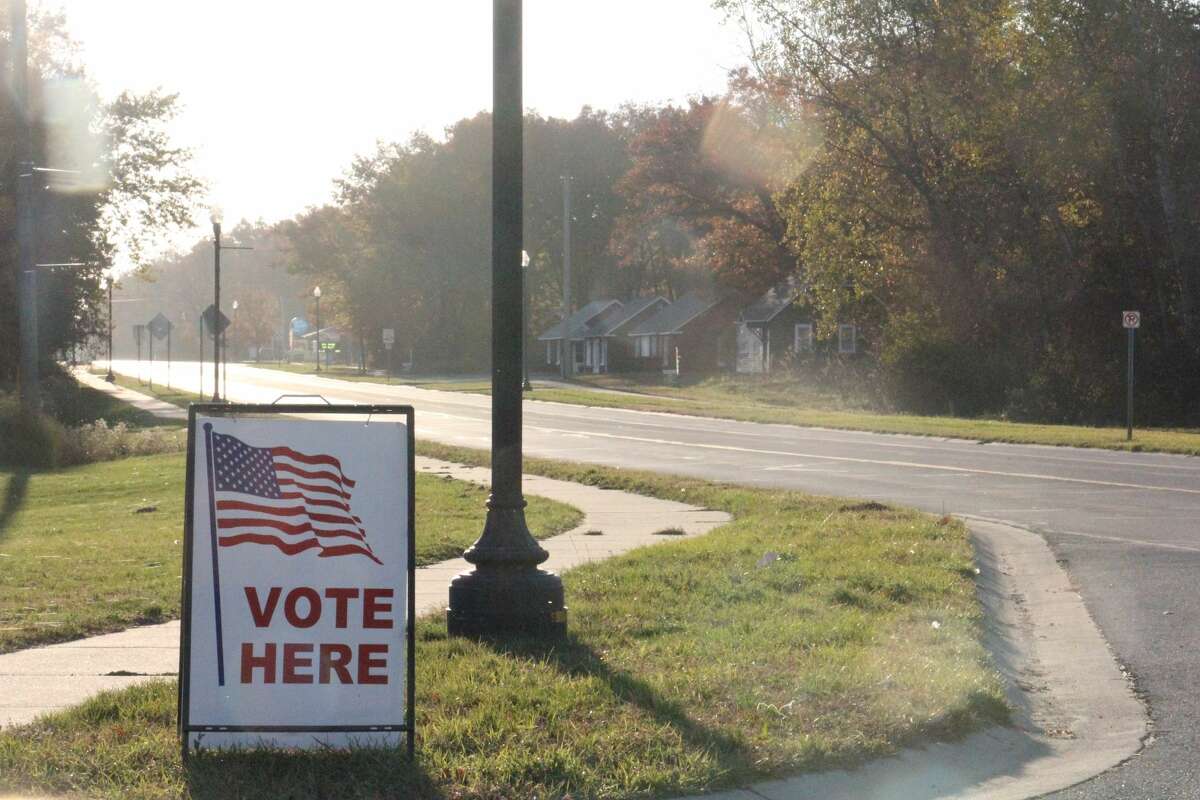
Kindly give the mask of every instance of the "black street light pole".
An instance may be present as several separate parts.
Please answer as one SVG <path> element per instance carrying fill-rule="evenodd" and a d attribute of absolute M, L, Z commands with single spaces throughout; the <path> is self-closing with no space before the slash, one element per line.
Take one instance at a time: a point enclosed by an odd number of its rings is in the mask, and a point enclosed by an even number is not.
<path fill-rule="evenodd" d="M 522 471 L 522 283 L 521 279 L 523 135 L 521 24 L 522 0 L 493 0 L 494 58 L 492 240 L 493 299 L 492 306 L 492 487 L 483 534 L 463 555 L 476 568 L 455 578 L 450 585 L 447 618 L 449 634 L 463 636 L 518 634 L 561 636 L 567 631 L 562 581 L 556 575 L 536 568 L 549 557 L 527 531 L 521 483 Z"/>

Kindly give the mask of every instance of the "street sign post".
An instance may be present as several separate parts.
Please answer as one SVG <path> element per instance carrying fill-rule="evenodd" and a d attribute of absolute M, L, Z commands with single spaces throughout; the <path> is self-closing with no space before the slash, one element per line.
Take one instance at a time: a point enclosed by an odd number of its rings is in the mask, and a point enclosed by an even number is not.
<path fill-rule="evenodd" d="M 1134 368 L 1135 332 L 1140 326 L 1140 311 L 1122 311 L 1122 323 L 1127 332 L 1127 441 L 1131 441 L 1133 437 Z"/>
<path fill-rule="evenodd" d="M 413 409 L 409 406 L 251 405 L 204 404 L 189 408 L 179 714 L 183 755 L 196 748 L 282 747 L 320 750 L 356 746 L 396 747 L 404 733 L 412 754 L 414 722 L 414 464 Z"/>
<path fill-rule="evenodd" d="M 391 328 L 384 328 L 382 331 L 382 339 L 386 352 L 387 350 L 388 366 L 387 371 L 389 384 L 394 371 L 393 364 L 393 350 L 395 339 L 395 330 Z"/>
<path fill-rule="evenodd" d="M 149 381 L 151 387 L 153 387 L 153 345 L 155 339 L 161 340 L 169 337 L 169 333 L 172 326 L 168 319 L 160 312 L 144 327 L 150 332 L 149 343 L 150 361 L 151 371 Z M 168 360 L 167 367 L 169 377 L 170 364 L 170 352 L 168 343 Z"/>
<path fill-rule="evenodd" d="M 142 342 L 145 326 L 140 324 L 134 324 L 133 331 L 136 342 L 137 348 L 138 378 L 139 384 L 143 383 L 141 371 L 142 349 Z"/>

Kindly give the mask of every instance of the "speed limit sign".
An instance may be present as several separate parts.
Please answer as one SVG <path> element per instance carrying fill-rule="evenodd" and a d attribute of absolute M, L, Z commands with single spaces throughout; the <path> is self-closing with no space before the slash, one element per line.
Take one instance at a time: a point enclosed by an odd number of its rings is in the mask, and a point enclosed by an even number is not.
<path fill-rule="evenodd" d="M 1124 328 L 1129 329 L 1136 329 L 1140 327 L 1140 311 L 1122 311 L 1122 323 Z"/>

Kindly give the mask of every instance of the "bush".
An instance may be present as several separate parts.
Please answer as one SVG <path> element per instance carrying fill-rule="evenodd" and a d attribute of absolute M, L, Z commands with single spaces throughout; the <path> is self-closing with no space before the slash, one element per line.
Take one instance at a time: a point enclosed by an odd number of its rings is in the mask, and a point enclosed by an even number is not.
<path fill-rule="evenodd" d="M 970 344 L 940 337 L 914 337 L 889 343 L 883 356 L 886 389 L 896 407 L 909 412 L 932 415 L 973 416 L 1000 411 L 1004 406 L 1007 393 L 1006 370 L 992 352 Z"/>
<path fill-rule="evenodd" d="M 61 458 L 61 465 L 91 463 L 128 457 L 181 451 L 186 445 L 184 433 L 181 429 L 163 427 L 131 430 L 123 421 L 111 427 L 105 420 L 98 420 L 92 423 L 67 430 Z"/>
<path fill-rule="evenodd" d="M 47 415 L 27 410 L 17 400 L 0 398 L 0 464 L 38 468 L 51 468 L 59 465 L 68 435 L 67 429 Z"/>
<path fill-rule="evenodd" d="M 69 428 L 45 414 L 27 411 L 16 400 L 0 398 L 0 465 L 45 469 L 111 460 L 127 457 L 181 451 L 187 446 L 183 430 L 175 428 L 130 429 L 124 422 L 111 426 L 104 420 Z"/>

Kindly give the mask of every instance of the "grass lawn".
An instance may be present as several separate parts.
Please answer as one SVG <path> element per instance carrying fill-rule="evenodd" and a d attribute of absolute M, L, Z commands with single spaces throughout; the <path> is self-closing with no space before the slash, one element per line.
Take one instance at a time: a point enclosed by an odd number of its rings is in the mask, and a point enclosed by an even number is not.
<path fill-rule="evenodd" d="M 163 419 L 129 405 L 111 395 L 84 385 L 72 378 L 63 382 L 65 388 L 57 392 L 53 400 L 56 419 L 69 426 L 91 423 L 103 418 L 110 426 L 123 423 L 132 428 L 159 427 L 177 427 L 183 424 L 179 421 Z"/>
<path fill-rule="evenodd" d="M 587 376 L 576 387 L 562 388 L 556 386 L 537 388 L 527 399 L 612 408 L 673 413 L 747 421 L 852 430 L 971 439 L 986 442 L 1022 443 L 1200 455 L 1200 429 L 1135 429 L 1133 442 L 1126 442 L 1124 427 L 1094 427 L 1013 422 L 1004 420 L 880 413 L 862 409 L 845 410 L 843 404 L 836 398 L 787 381 L 712 379 L 693 385 L 676 387 L 640 382 L 624 376 Z M 488 385 L 478 381 L 471 383 L 430 385 L 426 388 L 491 393 Z M 597 392 L 592 387 L 619 390 Z"/>
<path fill-rule="evenodd" d="M 0 652 L 175 618 L 179 615 L 185 457 L 180 453 L 128 459 L 50 472 L 0 470 Z M 477 538 L 482 529 L 486 488 L 429 474 L 417 474 L 417 556 L 419 566 L 457 556 Z M 582 518 L 577 509 L 541 498 L 530 498 L 527 514 L 534 535 L 547 536 L 575 527 Z"/>
<path fill-rule="evenodd" d="M 414 765 L 394 751 L 206 755 L 182 767 L 175 730 L 175 685 L 164 681 L 99 697 L 79 708 L 0 734 L 0 790 L 81 792 L 113 798 L 237 797 L 344 798 L 610 798 L 675 795 L 728 786 L 774 775 L 858 762 L 931 737 L 951 737 L 1005 717 L 1001 686 L 979 643 L 981 613 L 975 595 L 971 549 L 960 523 L 882 506 L 530 459 L 529 471 L 692 502 L 732 512 L 736 521 L 699 538 L 676 540 L 577 568 L 565 575 L 571 632 L 563 642 L 471 641 L 447 638 L 443 619 L 425 618 L 418 626 L 416 698 L 418 758 Z M 427 454 L 479 463 L 486 455 L 476 451 L 422 445 Z"/>

